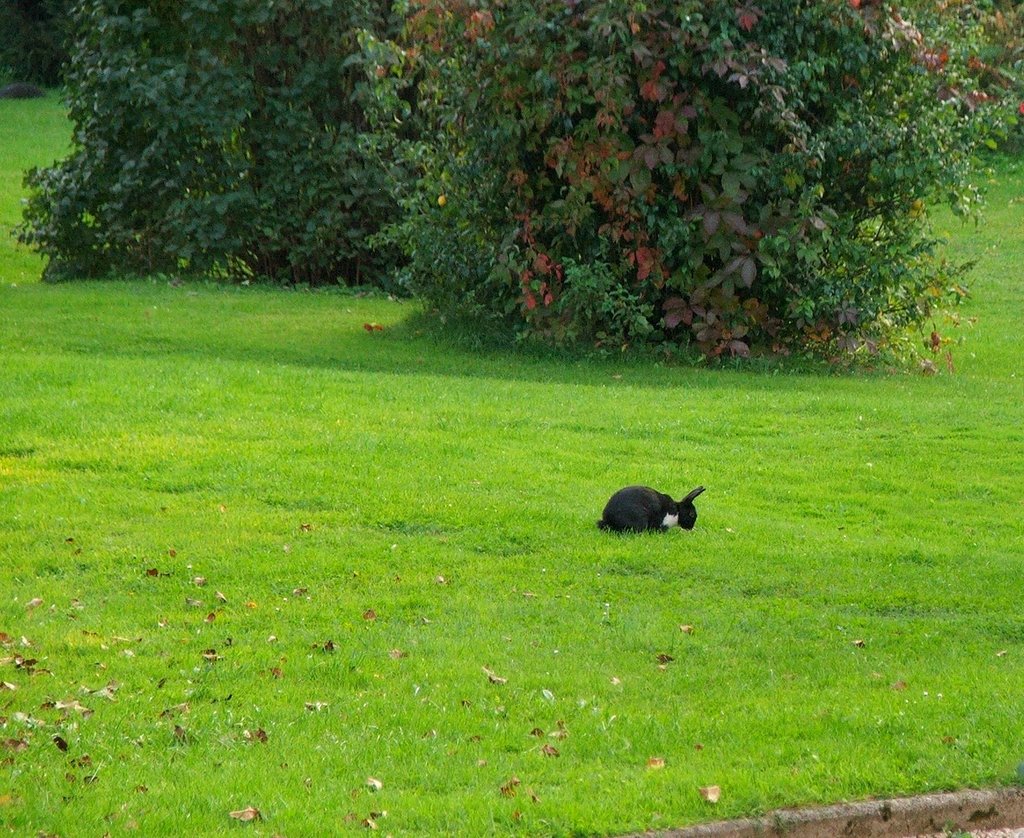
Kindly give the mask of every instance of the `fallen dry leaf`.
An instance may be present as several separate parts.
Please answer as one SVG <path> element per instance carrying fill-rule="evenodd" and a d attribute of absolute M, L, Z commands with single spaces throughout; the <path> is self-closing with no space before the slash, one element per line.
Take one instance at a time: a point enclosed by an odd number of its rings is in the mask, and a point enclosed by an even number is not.
<path fill-rule="evenodd" d="M 517 793 L 516 789 L 521 783 L 520 778 L 514 776 L 499 788 L 502 796 L 509 798 L 515 797 Z"/>
<path fill-rule="evenodd" d="M 227 603 L 227 598 L 222 592 L 218 591 L 215 594 L 215 598 L 219 601 L 223 603 Z"/>
<path fill-rule="evenodd" d="M 34 609 L 38 607 L 43 604 L 44 600 L 42 598 L 36 597 L 31 600 L 26 604 L 26 608 L 30 609 Z"/>
<path fill-rule="evenodd" d="M 661 757 L 650 757 L 647 762 L 647 767 L 650 769 L 663 769 L 665 766 L 665 759 Z"/>
<path fill-rule="evenodd" d="M 202 576 L 197 576 L 192 579 L 193 584 L 198 587 L 205 587 L 207 584 L 207 579 Z"/>
<path fill-rule="evenodd" d="M 308 588 L 304 587 L 298 587 L 293 589 L 292 596 L 298 597 L 304 595 L 308 592 Z"/>
<path fill-rule="evenodd" d="M 380 791 L 383 787 L 382 781 L 376 778 L 372 777 L 368 777 L 366 781 L 366 785 L 373 791 Z"/>
<path fill-rule="evenodd" d="M 184 702 L 179 704 L 178 704 L 164 710 L 160 713 L 160 717 L 162 718 L 190 712 L 190 706 L 188 702 Z"/>
<path fill-rule="evenodd" d="M 544 731 L 538 727 L 534 727 L 530 732 L 529 736 L 538 737 L 544 737 Z"/>
<path fill-rule="evenodd" d="M 208 623 L 212 623 L 216 620 L 217 616 L 215 612 L 208 613 L 204 619 L 204 622 Z"/>
<path fill-rule="evenodd" d="M 481 667 L 486 674 L 490 683 L 498 685 L 502 685 L 507 683 L 507 679 L 499 676 L 486 666 Z"/>
<path fill-rule="evenodd" d="M 301 531 L 308 532 L 313 529 L 313 525 L 309 523 L 304 523 L 300 524 Z"/>
<path fill-rule="evenodd" d="M 362 618 L 366 621 L 375 621 L 377 618 L 377 613 L 372 609 L 368 609 L 362 614 Z"/>
<path fill-rule="evenodd" d="M 903 691 L 907 689 L 907 682 L 903 680 L 899 680 L 892 684 L 891 688 L 895 691 Z"/>
<path fill-rule="evenodd" d="M 389 651 L 389 657 L 395 660 L 403 659 L 408 657 L 408 652 L 396 648 Z"/>
<path fill-rule="evenodd" d="M 217 653 L 215 649 L 207 649 L 202 652 L 203 659 L 211 663 L 222 659 L 222 657 Z"/>
<path fill-rule="evenodd" d="M 188 606 L 194 608 L 200 608 L 203 606 L 203 602 L 197 599 L 186 597 L 185 601 Z"/>
<path fill-rule="evenodd" d="M 185 729 L 181 726 L 176 724 L 173 729 L 173 735 L 176 741 L 183 743 L 187 742 L 187 733 Z"/>
<path fill-rule="evenodd" d="M 859 648 L 864 648 L 866 644 L 863 639 L 856 639 L 852 641 L 852 646 Z"/>
<path fill-rule="evenodd" d="M 664 665 L 673 661 L 674 661 L 674 656 L 664 653 L 659 653 L 656 658 L 659 664 Z"/>
<path fill-rule="evenodd" d="M 4 749 L 18 753 L 22 752 L 28 749 L 29 743 L 27 740 L 18 738 L 9 738 L 4 740 L 0 740 L 0 744 Z"/>
<path fill-rule="evenodd" d="M 384 327 L 380 324 L 376 322 L 368 322 L 363 324 L 363 328 L 368 332 L 383 331 Z"/>
<path fill-rule="evenodd" d="M 548 742 L 542 746 L 541 751 L 545 756 L 552 757 L 556 757 L 560 756 L 560 751 Z"/>
<path fill-rule="evenodd" d="M 694 626 L 687 624 L 683 624 L 679 626 L 680 632 L 690 635 L 694 634 Z"/>
<path fill-rule="evenodd" d="M 259 809 L 251 806 L 244 809 L 230 812 L 229 816 L 234 819 L 244 822 L 248 822 L 262 820 L 262 816 Z"/>
<path fill-rule="evenodd" d="M 312 712 L 318 712 L 326 708 L 329 705 L 325 702 L 305 702 L 305 709 Z"/>
<path fill-rule="evenodd" d="M 17 690 L 17 685 L 9 682 L 4 681 L 0 681 L 0 691 L 4 690 L 13 691 Z"/>
<path fill-rule="evenodd" d="M 720 798 L 721 792 L 721 788 L 715 785 L 700 787 L 699 790 L 700 796 L 706 801 L 710 803 L 717 803 Z"/>
<path fill-rule="evenodd" d="M 262 728 L 258 728 L 257 730 L 251 731 L 247 729 L 243 731 L 243 737 L 248 741 L 253 741 L 262 743 L 266 743 L 268 740 L 268 736 Z"/>
<path fill-rule="evenodd" d="M 55 734 L 52 738 L 52 740 L 58 749 L 62 752 L 67 752 L 69 747 L 67 742 L 64 738 L 59 735 Z"/>
<path fill-rule="evenodd" d="M 1005 657 L 1007 654 L 1007 650 L 1001 650 L 997 652 L 996 653 L 996 657 Z"/>

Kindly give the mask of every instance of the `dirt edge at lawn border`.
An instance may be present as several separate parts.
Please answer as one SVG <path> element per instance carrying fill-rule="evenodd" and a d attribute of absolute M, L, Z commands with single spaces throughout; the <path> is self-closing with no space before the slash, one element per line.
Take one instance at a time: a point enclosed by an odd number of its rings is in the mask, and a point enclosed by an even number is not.
<path fill-rule="evenodd" d="M 1005 789 L 986 791 L 973 790 L 834 805 L 817 808 L 777 810 L 761 817 L 709 823 L 683 828 L 636 833 L 626 838 L 739 838 L 763 838 L 767 836 L 785 836 L 789 838 L 816 838 L 878 836 L 893 838 L 939 833 L 947 829 L 971 832 L 1024 826 L 1024 788 L 1013 787 Z"/>

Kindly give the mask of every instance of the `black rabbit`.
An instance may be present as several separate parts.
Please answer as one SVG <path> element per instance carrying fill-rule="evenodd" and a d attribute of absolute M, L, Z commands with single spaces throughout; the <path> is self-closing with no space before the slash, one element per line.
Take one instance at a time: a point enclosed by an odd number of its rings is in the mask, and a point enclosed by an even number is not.
<path fill-rule="evenodd" d="M 629 486 L 618 491 L 610 498 L 603 511 L 602 519 L 596 523 L 599 528 L 619 532 L 637 532 L 649 530 L 665 531 L 676 525 L 690 531 L 694 526 L 698 515 L 692 501 L 706 490 L 704 486 L 697 487 L 677 503 L 669 496 L 645 486 Z"/>

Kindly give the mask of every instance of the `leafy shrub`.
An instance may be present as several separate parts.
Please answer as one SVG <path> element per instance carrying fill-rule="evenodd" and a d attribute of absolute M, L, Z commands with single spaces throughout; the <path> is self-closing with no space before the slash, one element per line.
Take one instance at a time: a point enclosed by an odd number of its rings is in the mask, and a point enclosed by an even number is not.
<path fill-rule="evenodd" d="M 926 221 L 926 203 L 941 198 L 963 215 L 976 209 L 972 154 L 986 127 L 977 110 L 943 94 L 943 77 L 929 60 L 929 46 L 912 24 L 874 0 L 788 0 L 637 3 L 624 0 L 536 0 L 526 3 L 413 0 L 402 54 L 377 50 L 382 101 L 400 104 L 395 91 L 414 83 L 417 106 L 399 108 L 401 123 L 418 125 L 421 139 L 398 144 L 419 180 L 398 190 L 405 216 L 387 232 L 409 258 L 405 282 L 443 312 L 464 306 L 508 329 L 554 341 L 696 343 L 706 355 L 746 355 L 752 347 L 780 350 L 810 345 L 827 352 L 879 346 L 960 294 L 959 273 L 937 259 Z"/>
<path fill-rule="evenodd" d="M 231 0 L 216 3 L 194 0 L 168 4 L 128 0 L 86 0 L 77 11 L 75 51 L 67 75 L 75 142 L 71 157 L 53 168 L 29 174 L 31 195 L 21 236 L 48 256 L 47 278 L 103 275 L 108 273 L 199 272 L 239 277 L 264 277 L 284 283 L 384 282 L 389 254 L 372 251 L 366 240 L 394 208 L 383 187 L 384 173 L 367 163 L 360 149 L 366 127 L 362 109 L 368 93 L 356 32 L 365 28 L 385 35 L 389 5 L 383 0 Z"/>
<path fill-rule="evenodd" d="M 31 82 L 47 86 L 55 86 L 60 83 L 64 65 L 68 59 L 67 46 L 70 12 L 73 0 L 6 0 L 0 6 L 0 75 L 3 81 Z"/>

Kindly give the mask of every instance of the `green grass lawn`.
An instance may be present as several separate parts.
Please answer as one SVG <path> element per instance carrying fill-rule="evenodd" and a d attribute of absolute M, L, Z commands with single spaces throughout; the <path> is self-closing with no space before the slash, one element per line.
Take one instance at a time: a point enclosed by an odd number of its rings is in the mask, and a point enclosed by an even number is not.
<path fill-rule="evenodd" d="M 353 296 L 158 281 L 40 285 L 38 260 L 4 240 L 0 255 L 0 827 L 16 834 L 316 835 L 367 828 L 398 834 L 608 835 L 756 813 L 780 806 L 1013 783 L 1024 754 L 1020 714 L 1024 667 L 1024 421 L 1021 353 L 1024 165 L 1005 162 L 991 188 L 989 217 L 977 231 L 946 220 L 955 253 L 979 258 L 956 373 L 848 375 L 664 367 L 630 359 L 600 362 L 498 352 L 475 354 L 418 333 L 413 304 Z M 60 155 L 68 129 L 54 100 L 0 104 L 0 228 L 16 221 L 20 191 L 13 169 Z M 680 495 L 703 482 L 696 530 L 641 537 L 610 537 L 593 526 L 609 493 L 637 481 Z M 245 823 L 229 815 L 255 806 L 263 819 Z M 699 787 L 720 786 L 719 803 L 704 802 Z"/>

